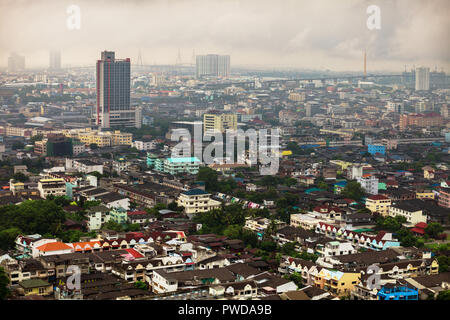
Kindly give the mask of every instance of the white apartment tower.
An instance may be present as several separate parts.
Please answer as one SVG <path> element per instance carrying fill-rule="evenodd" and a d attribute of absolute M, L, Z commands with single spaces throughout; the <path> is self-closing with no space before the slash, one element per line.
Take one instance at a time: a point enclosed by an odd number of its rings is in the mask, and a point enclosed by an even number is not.
<path fill-rule="evenodd" d="M 425 90 L 429 90 L 430 88 L 430 69 L 425 67 L 418 67 L 417 69 L 416 67 L 415 77 L 416 81 L 415 85 L 415 89 L 416 91 Z"/>
<path fill-rule="evenodd" d="M 207 55 L 200 55 L 196 56 L 196 77 L 200 78 L 204 76 L 221 77 L 228 77 L 230 73 L 230 55 L 225 55 L 209 54 Z"/>

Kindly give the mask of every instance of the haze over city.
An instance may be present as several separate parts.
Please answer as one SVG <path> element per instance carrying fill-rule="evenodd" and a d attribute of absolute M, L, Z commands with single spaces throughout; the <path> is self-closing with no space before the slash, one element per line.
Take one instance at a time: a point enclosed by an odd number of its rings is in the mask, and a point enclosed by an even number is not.
<path fill-rule="evenodd" d="M 384 308 L 364 308 L 365 312 L 390 317 L 383 300 L 415 301 L 401 312 L 424 309 L 420 301 L 435 301 L 428 312 L 450 300 L 450 95 L 449 0 L 0 0 L 0 302 L 16 314 L 53 315 L 58 304 L 64 309 L 61 315 L 85 312 L 82 301 L 121 301 L 121 306 L 90 308 L 98 312 L 125 310 L 127 319 L 148 309 L 169 319 L 281 319 L 280 312 L 309 317 L 308 301 L 317 319 L 341 313 L 339 307 L 317 308 L 317 302 L 344 301 L 346 317 L 362 301 L 378 301 Z M 69 300 L 79 300 L 75 313 L 63 304 Z M 26 308 L 27 301 L 40 301 L 41 307 Z M 122 307 L 139 301 L 140 307 Z"/>
<path fill-rule="evenodd" d="M 206 54 L 212 52 L 231 55 L 233 67 L 292 68 L 343 71 L 362 71 L 363 53 L 367 50 L 367 68 L 371 71 L 403 71 L 405 64 L 409 70 L 414 66 L 425 65 L 433 69 L 448 71 L 450 66 L 450 48 L 448 41 L 450 1 L 444 0 L 421 1 L 417 0 L 382 1 L 365 1 L 359 0 L 337 1 L 320 0 L 316 1 L 280 1 L 232 0 L 228 1 L 206 0 L 182 1 L 173 0 L 142 1 L 138 0 L 130 1 L 59 1 L 3 0 L 0 4 L 0 67 L 5 67 L 10 52 L 16 52 L 26 57 L 27 67 L 38 68 L 47 66 L 49 49 L 57 49 L 62 52 L 62 66 L 93 66 L 101 50 L 114 50 L 136 62 L 140 49 L 144 64 L 175 64 L 179 51 L 182 63 L 191 63 L 193 54 Z M 369 5 L 378 5 L 381 10 L 381 29 L 369 30 L 365 24 L 369 16 L 365 11 Z M 69 30 L 66 24 L 69 14 L 66 9 L 71 5 L 77 5 L 81 11 L 81 25 L 79 30 Z"/>

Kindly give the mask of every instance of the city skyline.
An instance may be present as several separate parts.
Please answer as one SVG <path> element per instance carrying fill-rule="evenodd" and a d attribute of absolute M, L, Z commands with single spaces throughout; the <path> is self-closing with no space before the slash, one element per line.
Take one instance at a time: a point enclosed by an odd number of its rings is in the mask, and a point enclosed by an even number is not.
<path fill-rule="evenodd" d="M 24 1 L 6 1 L 1 3 L 0 67 L 6 67 L 9 55 L 13 52 L 25 56 L 27 68 L 38 68 L 48 66 L 48 52 L 56 48 L 61 51 L 64 66 L 89 66 L 102 50 L 120 51 L 121 55 L 137 62 L 140 50 L 144 64 L 174 64 L 180 51 L 183 63 L 191 63 L 193 49 L 197 55 L 212 53 L 230 55 L 233 59 L 233 67 L 256 67 L 306 69 L 342 71 L 363 71 L 363 52 L 367 52 L 367 73 L 379 71 L 403 71 L 406 65 L 408 69 L 423 66 L 448 72 L 450 66 L 447 33 L 450 24 L 445 17 L 449 7 L 448 1 L 380 1 L 373 3 L 363 0 L 348 1 L 344 3 L 321 0 L 314 4 L 303 1 L 283 1 L 279 3 L 260 1 L 256 7 L 256 1 L 229 1 L 225 2 L 196 0 L 185 3 L 178 1 L 133 1 L 125 3 L 116 1 L 76 2 L 80 9 L 80 30 L 69 30 L 66 25 L 68 4 L 49 0 L 38 2 Z M 369 14 L 365 11 L 372 3 L 380 7 L 381 26 L 380 30 L 369 30 L 366 25 Z M 21 29 L 20 35 L 10 31 Z M 54 10 L 47 10 L 50 4 Z"/>

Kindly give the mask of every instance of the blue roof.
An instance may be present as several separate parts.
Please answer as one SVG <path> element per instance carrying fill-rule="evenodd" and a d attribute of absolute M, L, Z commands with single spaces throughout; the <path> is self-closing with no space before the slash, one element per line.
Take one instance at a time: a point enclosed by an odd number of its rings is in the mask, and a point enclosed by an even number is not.
<path fill-rule="evenodd" d="M 318 188 L 311 188 L 306 190 L 305 189 L 305 193 L 309 194 L 309 193 L 317 191 L 326 191 Z"/>
<path fill-rule="evenodd" d="M 193 189 L 186 191 L 182 192 L 183 194 L 188 195 L 203 195 L 208 194 L 208 193 L 201 189 L 195 188 L 197 189 Z"/>

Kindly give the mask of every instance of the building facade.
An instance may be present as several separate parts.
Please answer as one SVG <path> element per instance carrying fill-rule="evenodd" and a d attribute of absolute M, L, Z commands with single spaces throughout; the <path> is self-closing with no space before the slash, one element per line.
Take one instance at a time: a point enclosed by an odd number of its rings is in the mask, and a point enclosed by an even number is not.
<path fill-rule="evenodd" d="M 97 61 L 96 67 L 97 97 L 97 108 L 95 116 L 96 124 L 103 128 L 108 128 L 120 126 L 133 127 L 140 127 L 141 125 L 136 119 L 136 109 L 131 109 L 130 104 L 130 59 L 115 59 L 115 52 L 109 51 L 103 51 L 101 54 L 101 59 Z"/>

